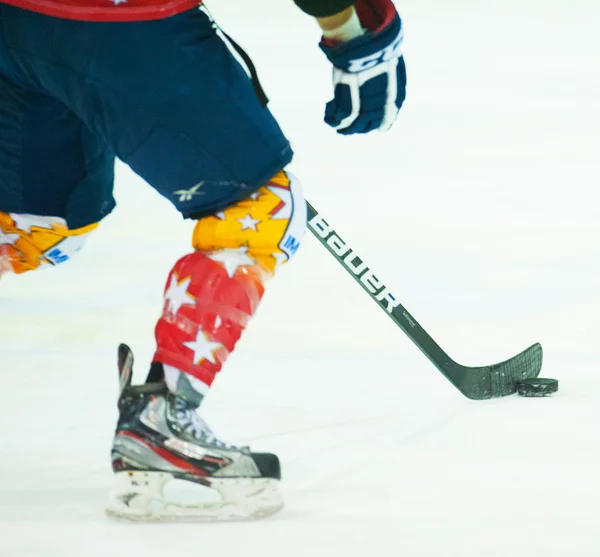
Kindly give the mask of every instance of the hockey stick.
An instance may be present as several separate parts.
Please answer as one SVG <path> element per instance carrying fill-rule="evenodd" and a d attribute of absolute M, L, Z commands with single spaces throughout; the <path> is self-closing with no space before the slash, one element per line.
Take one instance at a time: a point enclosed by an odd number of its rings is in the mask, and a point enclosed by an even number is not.
<path fill-rule="evenodd" d="M 397 300 L 381 280 L 377 278 L 363 261 L 311 205 L 307 201 L 308 217 L 308 226 L 312 233 L 371 297 L 405 333 L 446 378 L 465 396 L 474 400 L 480 400 L 506 396 L 516 392 L 518 383 L 524 379 L 537 377 L 541 370 L 543 354 L 541 345 L 537 343 L 515 356 L 500 363 L 479 367 L 466 367 L 452 360 Z"/>

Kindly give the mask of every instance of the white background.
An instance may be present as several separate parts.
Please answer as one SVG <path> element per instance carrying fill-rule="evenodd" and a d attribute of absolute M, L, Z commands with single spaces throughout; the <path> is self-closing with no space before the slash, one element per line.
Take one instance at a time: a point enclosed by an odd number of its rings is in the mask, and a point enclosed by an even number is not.
<path fill-rule="evenodd" d="M 137 525 L 110 523 L 102 513 L 111 479 L 109 453 L 116 416 L 116 345 L 126 340 L 136 350 L 138 380 L 142 380 L 154 349 L 153 328 L 161 306 L 161 290 L 172 263 L 189 249 L 191 224 L 182 222 L 172 207 L 120 165 L 115 192 L 119 205 L 73 261 L 52 271 L 2 279 L 0 286 L 0 556 L 5 557 L 90 557 L 187 555 L 481 557 L 597 557 L 600 553 L 600 347 L 600 225 L 598 216 L 600 173 L 600 4 L 591 0 L 402 1 L 397 4 L 405 22 L 409 97 L 391 133 L 341 138 L 322 123 L 323 103 L 330 98 L 330 68 L 318 47 L 317 25 L 287 0 L 215 1 L 210 6 L 219 23 L 252 54 L 274 111 L 297 154 L 292 169 L 302 180 L 308 197 L 451 356 L 465 365 L 491 364 L 540 341 L 546 350 L 543 376 L 560 378 L 561 390 L 553 399 L 508 398 L 482 402 L 469 402 L 457 392 L 312 238 L 308 238 L 294 261 L 272 281 L 258 314 L 203 407 L 203 414 L 221 437 L 281 455 L 286 509 L 262 523 Z"/>

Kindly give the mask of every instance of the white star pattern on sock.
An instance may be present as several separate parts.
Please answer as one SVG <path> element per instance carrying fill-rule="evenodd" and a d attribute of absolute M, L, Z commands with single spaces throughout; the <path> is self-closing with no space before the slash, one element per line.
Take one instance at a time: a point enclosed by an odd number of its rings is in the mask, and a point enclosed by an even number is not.
<path fill-rule="evenodd" d="M 183 345 L 194 351 L 193 361 L 194 365 L 197 365 L 204 359 L 213 364 L 217 363 L 214 353 L 218 349 L 223 347 L 222 343 L 210 341 L 202 330 L 199 330 L 197 335 L 195 341 L 184 342 Z"/>
<path fill-rule="evenodd" d="M 229 277 L 232 278 L 239 267 L 246 265 L 253 265 L 257 262 L 253 258 L 247 255 L 248 247 L 243 247 L 236 249 L 223 249 L 206 255 L 214 261 L 222 263 Z"/>
<path fill-rule="evenodd" d="M 176 273 L 173 273 L 169 286 L 164 296 L 165 299 L 168 303 L 168 308 L 171 313 L 176 314 L 183 305 L 195 305 L 196 301 L 194 297 L 190 294 L 187 291 L 191 281 L 191 276 L 179 281 Z"/>
<path fill-rule="evenodd" d="M 0 245 L 5 244 L 7 244 L 14 245 L 17 240 L 21 237 L 19 234 L 13 234 L 3 233 L 1 229 L 0 230 Z"/>
<path fill-rule="evenodd" d="M 261 221 L 258 219 L 253 219 L 250 214 L 247 214 L 244 218 L 240 219 L 236 219 L 241 223 L 242 229 L 241 227 L 242 231 L 245 230 L 249 229 L 255 231 L 259 231 L 257 230 L 257 226 Z"/>
<path fill-rule="evenodd" d="M 16 228 L 26 232 L 31 233 L 31 227 L 34 226 L 44 228 L 51 229 L 53 224 L 60 224 L 65 225 L 66 223 L 63 219 L 56 217 L 37 216 L 35 215 L 25 214 L 9 213 L 10 216 L 16 224 Z"/>

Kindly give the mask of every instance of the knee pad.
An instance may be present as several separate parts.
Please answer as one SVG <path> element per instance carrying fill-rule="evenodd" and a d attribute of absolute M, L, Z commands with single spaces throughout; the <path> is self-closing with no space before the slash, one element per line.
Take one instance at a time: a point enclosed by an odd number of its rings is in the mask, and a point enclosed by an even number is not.
<path fill-rule="evenodd" d="M 97 223 L 76 229 L 69 229 L 64 218 L 0 212 L 0 275 L 3 270 L 9 270 L 18 274 L 32 270 L 48 268 L 67 261 L 81 248 L 88 233 L 98 227 Z"/>
<path fill-rule="evenodd" d="M 226 255 L 233 249 L 252 258 L 263 271 L 270 275 L 282 264 L 286 262 L 296 253 L 306 229 L 307 212 L 300 182 L 293 176 L 284 172 L 280 172 L 266 184 L 249 197 L 212 216 L 201 219 L 197 222 L 193 234 L 193 246 L 195 250 L 210 252 L 224 250 Z"/>
<path fill-rule="evenodd" d="M 254 194 L 219 213 L 199 220 L 193 232 L 193 245 L 196 251 L 179 259 L 169 275 L 164 294 L 165 302 L 162 316 L 156 327 L 157 351 L 153 361 L 164 363 L 170 389 L 176 384 L 179 395 L 192 400 L 210 386 L 216 374 L 240 337 L 249 320 L 256 310 L 264 291 L 264 282 L 294 255 L 299 247 L 306 228 L 306 205 L 298 179 L 281 172 Z M 172 378 L 173 369 L 186 373 L 187 377 Z"/>

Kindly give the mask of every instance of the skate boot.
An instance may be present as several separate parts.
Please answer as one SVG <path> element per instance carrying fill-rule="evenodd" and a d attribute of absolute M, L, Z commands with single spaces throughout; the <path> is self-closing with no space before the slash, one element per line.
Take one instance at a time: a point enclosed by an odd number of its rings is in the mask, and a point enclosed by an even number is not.
<path fill-rule="evenodd" d="M 133 357 L 129 348 L 122 344 L 119 348 L 119 368 L 120 378 L 119 417 L 112 450 L 112 463 L 115 479 L 106 512 L 111 517 L 142 521 L 177 520 L 236 520 L 263 517 L 277 512 L 283 505 L 277 486 L 280 475 L 279 459 L 274 455 L 267 453 L 252 453 L 248 447 L 238 447 L 226 444 L 216 438 L 207 425 L 186 401 L 170 393 L 163 382 L 131 386 Z M 174 497 L 169 492 L 169 484 L 180 484 L 179 497 Z"/>

